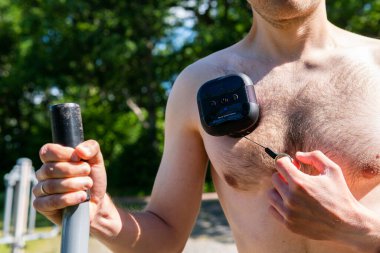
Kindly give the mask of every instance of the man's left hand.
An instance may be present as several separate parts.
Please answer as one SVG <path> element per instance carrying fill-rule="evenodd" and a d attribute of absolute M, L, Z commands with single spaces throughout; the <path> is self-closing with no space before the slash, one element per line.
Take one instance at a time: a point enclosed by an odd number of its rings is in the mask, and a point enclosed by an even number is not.
<path fill-rule="evenodd" d="M 340 167 L 320 151 L 315 151 L 306 153 L 298 152 L 295 157 L 300 163 L 311 166 L 320 173 L 317 175 L 310 175 L 304 173 L 297 168 L 291 159 L 284 157 L 277 160 L 276 165 L 278 172 L 273 174 L 272 179 L 274 188 L 269 192 L 270 206 L 270 210 L 274 217 L 293 232 L 314 240 L 329 240 L 342 242 L 348 244 L 364 237 L 372 232 L 366 225 L 370 219 L 367 217 L 372 217 L 369 210 L 359 203 L 350 191 Z M 378 240 L 372 237 L 368 240 Z M 356 245 L 358 249 L 362 246 Z"/>

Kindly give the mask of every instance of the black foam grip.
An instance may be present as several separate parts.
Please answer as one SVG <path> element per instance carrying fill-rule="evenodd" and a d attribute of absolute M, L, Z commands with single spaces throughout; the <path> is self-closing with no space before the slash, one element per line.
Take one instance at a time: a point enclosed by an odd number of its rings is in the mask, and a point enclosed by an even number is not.
<path fill-rule="evenodd" d="M 80 106 L 74 103 L 66 103 L 54 105 L 50 107 L 51 119 L 51 123 L 53 142 L 65 146 L 71 147 L 75 147 L 82 142 L 84 139 L 82 122 Z"/>

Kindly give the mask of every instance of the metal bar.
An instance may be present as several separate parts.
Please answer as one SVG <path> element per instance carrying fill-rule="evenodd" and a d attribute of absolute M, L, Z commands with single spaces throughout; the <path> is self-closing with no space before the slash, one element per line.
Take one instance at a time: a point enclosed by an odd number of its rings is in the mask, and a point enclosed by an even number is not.
<path fill-rule="evenodd" d="M 60 230 L 59 226 L 53 226 L 52 229 L 46 232 L 36 233 L 31 234 L 27 234 L 24 236 L 24 240 L 27 241 L 35 240 L 44 239 L 52 238 L 58 235 L 60 231 Z"/>
<path fill-rule="evenodd" d="M 36 217 L 36 211 L 33 206 L 32 203 L 35 198 L 31 190 L 38 182 L 30 160 L 25 158 L 23 159 L 19 159 L 11 171 L 4 176 L 6 191 L 5 208 L 3 226 L 3 235 L 0 239 L 0 244 L 10 244 L 13 252 L 22 252 L 26 241 L 32 240 L 52 238 L 58 235 L 60 231 L 59 226 L 55 225 L 50 231 L 39 233 L 34 233 Z M 18 238 L 15 234 L 17 226 L 17 232 Z M 23 231 L 21 237 L 19 231 Z M 21 211 L 25 214 L 20 215 Z M 25 191 L 20 188 L 24 187 Z M 26 180 L 23 182 L 19 182 L 22 180 Z M 19 203 L 21 199 L 23 203 Z M 29 214 L 27 217 L 28 211 L 29 207 Z M 26 228 L 26 222 L 28 225 Z M 22 220 L 27 220 L 27 222 Z"/>
<path fill-rule="evenodd" d="M 35 197 L 31 190 L 30 197 L 30 202 L 29 217 L 28 230 L 28 234 L 34 233 L 33 232 L 35 228 L 36 218 L 36 211 L 34 207 L 33 208 L 33 203 L 35 199 Z M 31 189 L 36 185 L 37 185 L 38 181 L 33 167 L 31 167 L 31 172 L 30 176 L 31 184 Z"/>
<path fill-rule="evenodd" d="M 4 217 L 3 226 L 3 235 L 6 237 L 10 235 L 10 228 L 11 220 L 13 196 L 13 185 L 9 184 L 9 182 L 8 181 L 6 188 L 5 207 Z"/>
<path fill-rule="evenodd" d="M 20 178 L 16 198 L 17 207 L 16 207 L 15 230 L 14 234 L 15 242 L 12 247 L 12 253 L 24 253 L 25 242 L 23 237 L 26 232 L 29 201 L 30 187 L 30 168 L 32 167 L 32 163 L 30 159 L 25 158 L 21 158 L 17 160 L 20 171 Z"/>
<path fill-rule="evenodd" d="M 89 230 L 89 202 L 85 202 L 78 205 L 66 208 L 63 213 L 63 215 L 61 249 L 61 253 L 84 253 L 88 252 Z M 83 129 L 80 108 L 78 104 L 70 103 L 61 104 L 50 106 L 53 141 L 54 142 L 66 146 L 75 147 L 84 140 L 83 133 Z"/>
<path fill-rule="evenodd" d="M 33 203 L 35 198 L 34 193 L 33 195 L 31 191 L 30 198 L 29 212 L 28 221 L 28 231 L 27 229 L 28 234 L 34 233 L 33 232 L 35 228 L 36 214 L 36 210 L 34 208 L 32 203 Z"/>

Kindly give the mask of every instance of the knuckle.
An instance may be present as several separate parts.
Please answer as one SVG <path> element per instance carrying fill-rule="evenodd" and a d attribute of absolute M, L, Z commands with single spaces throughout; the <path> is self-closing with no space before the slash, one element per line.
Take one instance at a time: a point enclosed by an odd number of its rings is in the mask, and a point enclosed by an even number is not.
<path fill-rule="evenodd" d="M 330 166 L 330 167 L 334 173 L 335 172 L 341 174 L 343 177 L 343 173 L 341 167 L 338 165 L 334 165 L 336 166 Z"/>
<path fill-rule="evenodd" d="M 45 177 L 50 178 L 54 177 L 55 173 L 55 168 L 54 164 L 50 163 L 47 163 L 43 168 L 42 174 L 46 175 L 45 176 Z"/>
<path fill-rule="evenodd" d="M 49 193 L 54 193 L 54 190 L 52 184 L 49 180 L 47 180 L 43 182 L 43 188 L 45 192 L 46 193 L 51 194 Z"/>
<path fill-rule="evenodd" d="M 313 157 L 317 158 L 321 158 L 323 156 L 323 152 L 319 150 L 314 150 L 316 151 L 312 151 L 311 154 Z"/>

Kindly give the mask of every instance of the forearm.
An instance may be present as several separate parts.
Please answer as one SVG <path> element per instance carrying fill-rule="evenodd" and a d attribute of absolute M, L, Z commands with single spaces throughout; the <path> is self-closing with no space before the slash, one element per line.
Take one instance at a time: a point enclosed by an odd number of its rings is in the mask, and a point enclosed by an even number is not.
<path fill-rule="evenodd" d="M 107 195 L 91 223 L 91 234 L 114 252 L 131 252 L 135 253 L 142 252 L 180 252 L 184 244 L 183 239 L 177 238 L 178 233 L 171 226 L 154 214 L 149 212 L 129 213 L 115 206 Z"/>

